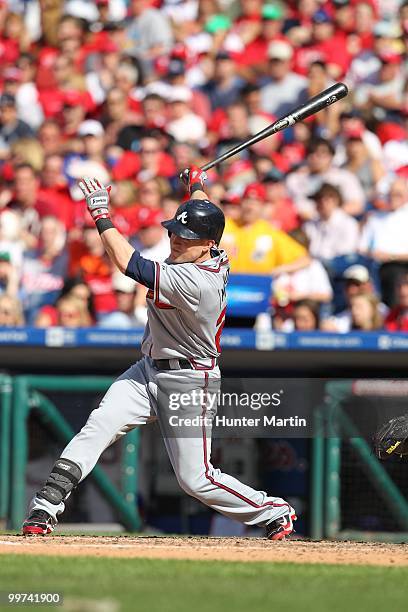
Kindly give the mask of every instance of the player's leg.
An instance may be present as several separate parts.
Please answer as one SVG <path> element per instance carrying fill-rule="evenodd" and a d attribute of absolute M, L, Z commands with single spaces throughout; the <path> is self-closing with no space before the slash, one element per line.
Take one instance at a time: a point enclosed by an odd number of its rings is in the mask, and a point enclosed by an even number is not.
<path fill-rule="evenodd" d="M 29 534 L 50 532 L 57 523 L 57 516 L 64 511 L 66 500 L 79 483 L 89 474 L 106 448 L 134 427 L 145 424 L 151 417 L 150 399 L 147 389 L 148 382 L 144 366 L 144 360 L 141 360 L 126 371 L 112 384 L 102 400 L 98 408 L 92 411 L 85 425 L 66 447 L 55 464 L 43 487 L 37 493 L 30 503 L 28 517 L 23 526 L 23 532 Z"/>
<path fill-rule="evenodd" d="M 189 494 L 215 510 L 230 518 L 237 520 L 247 525 L 254 525 L 266 527 L 271 526 L 270 536 L 276 535 L 271 532 L 277 527 L 278 534 L 287 535 L 293 531 L 292 523 L 295 513 L 292 507 L 286 501 L 281 498 L 268 495 L 263 491 L 256 490 L 211 465 L 211 440 L 208 426 L 204 439 L 167 437 L 164 441 L 180 486 Z M 280 529 L 281 525 L 287 529 Z"/>
<path fill-rule="evenodd" d="M 211 465 L 211 420 L 215 416 L 216 406 L 199 405 L 194 400 L 191 406 L 184 405 L 180 413 L 184 418 L 207 417 L 201 424 L 177 429 L 172 427 L 168 420 L 178 412 L 168 408 L 166 394 L 159 392 L 157 413 L 168 454 L 180 486 L 189 494 L 224 515 L 248 525 L 266 526 L 268 536 L 272 539 L 280 539 L 294 530 L 292 522 L 295 518 L 295 513 L 292 507 L 282 498 L 270 496 L 265 492 L 256 490 Z M 185 380 L 179 385 L 186 397 L 191 393 L 192 387 L 186 386 L 186 376 L 191 379 L 193 387 L 196 386 L 198 397 L 208 382 L 208 376 L 195 372 L 190 374 L 185 372 L 180 376 Z M 174 381 L 180 374 L 172 372 L 168 374 L 160 374 L 159 389 L 166 387 L 166 379 L 173 378 L 170 382 L 171 389 L 175 388 Z M 171 422 L 176 422 L 174 417 Z"/>

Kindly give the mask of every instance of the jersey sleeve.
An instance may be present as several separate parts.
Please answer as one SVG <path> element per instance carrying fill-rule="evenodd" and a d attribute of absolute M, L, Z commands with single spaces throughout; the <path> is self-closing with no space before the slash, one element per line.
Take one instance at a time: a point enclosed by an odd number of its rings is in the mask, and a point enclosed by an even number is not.
<path fill-rule="evenodd" d="M 193 264 L 179 264 L 171 265 L 163 263 L 155 262 L 154 302 L 157 307 L 162 308 L 174 307 L 183 310 L 197 311 L 199 305 L 201 293 L 200 284 L 200 273 Z"/>
<path fill-rule="evenodd" d="M 155 269 L 155 262 L 144 258 L 140 254 L 136 249 L 130 259 L 126 270 L 125 275 L 142 284 L 150 289 L 154 289 Z"/>

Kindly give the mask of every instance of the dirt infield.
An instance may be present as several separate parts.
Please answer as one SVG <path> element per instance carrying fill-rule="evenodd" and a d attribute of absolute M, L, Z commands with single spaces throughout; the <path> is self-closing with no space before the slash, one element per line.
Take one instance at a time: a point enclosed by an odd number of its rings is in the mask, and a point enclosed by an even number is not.
<path fill-rule="evenodd" d="M 293 539 L 285 542 L 270 542 L 256 538 L 167 537 L 127 536 L 112 537 L 102 536 L 42 536 L 26 538 L 19 535 L 0 535 L 0 554 L 19 554 L 137 558 L 246 561 L 345 564 L 391 566 L 408 566 L 408 544 L 355 543 L 351 542 L 312 542 Z"/>

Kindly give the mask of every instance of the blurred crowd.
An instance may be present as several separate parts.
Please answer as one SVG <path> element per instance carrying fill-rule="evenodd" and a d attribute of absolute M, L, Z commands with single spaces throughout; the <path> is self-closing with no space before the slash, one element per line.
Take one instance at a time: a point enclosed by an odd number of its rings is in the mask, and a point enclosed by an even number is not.
<path fill-rule="evenodd" d="M 253 325 L 260 329 L 337 331 L 370 330 L 408 331 L 408 96 L 407 92 L 408 2 L 399 0 L 91 0 L 0 0 L 0 326 L 130 327 L 146 323 L 145 289 L 119 273 L 109 262 L 77 186 L 78 177 L 90 176 L 112 186 L 112 217 L 116 226 L 145 257 L 163 261 L 169 253 L 168 236 L 159 223 L 172 216 L 186 193 L 178 178 L 180 171 L 192 164 L 201 165 L 258 131 L 339 79 L 347 83 L 351 95 L 306 121 L 262 141 L 208 173 L 207 191 L 210 199 L 225 211 L 227 223 L 222 245 L 229 254 L 232 273 L 271 276 L 270 312 L 228 324 Z"/>

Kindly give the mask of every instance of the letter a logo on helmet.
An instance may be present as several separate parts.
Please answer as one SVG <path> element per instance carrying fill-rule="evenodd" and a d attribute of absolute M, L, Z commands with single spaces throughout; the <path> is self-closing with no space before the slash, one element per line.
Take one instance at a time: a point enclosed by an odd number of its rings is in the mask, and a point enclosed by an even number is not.
<path fill-rule="evenodd" d="M 184 211 L 176 217 L 178 221 L 181 221 L 181 223 L 186 224 L 187 224 L 187 211 Z"/>
<path fill-rule="evenodd" d="M 199 239 L 212 240 L 218 245 L 221 239 L 225 224 L 225 216 L 220 208 L 208 200 L 191 199 L 181 204 L 177 210 L 173 219 L 162 222 L 162 224 L 169 232 L 186 239 Z"/>

